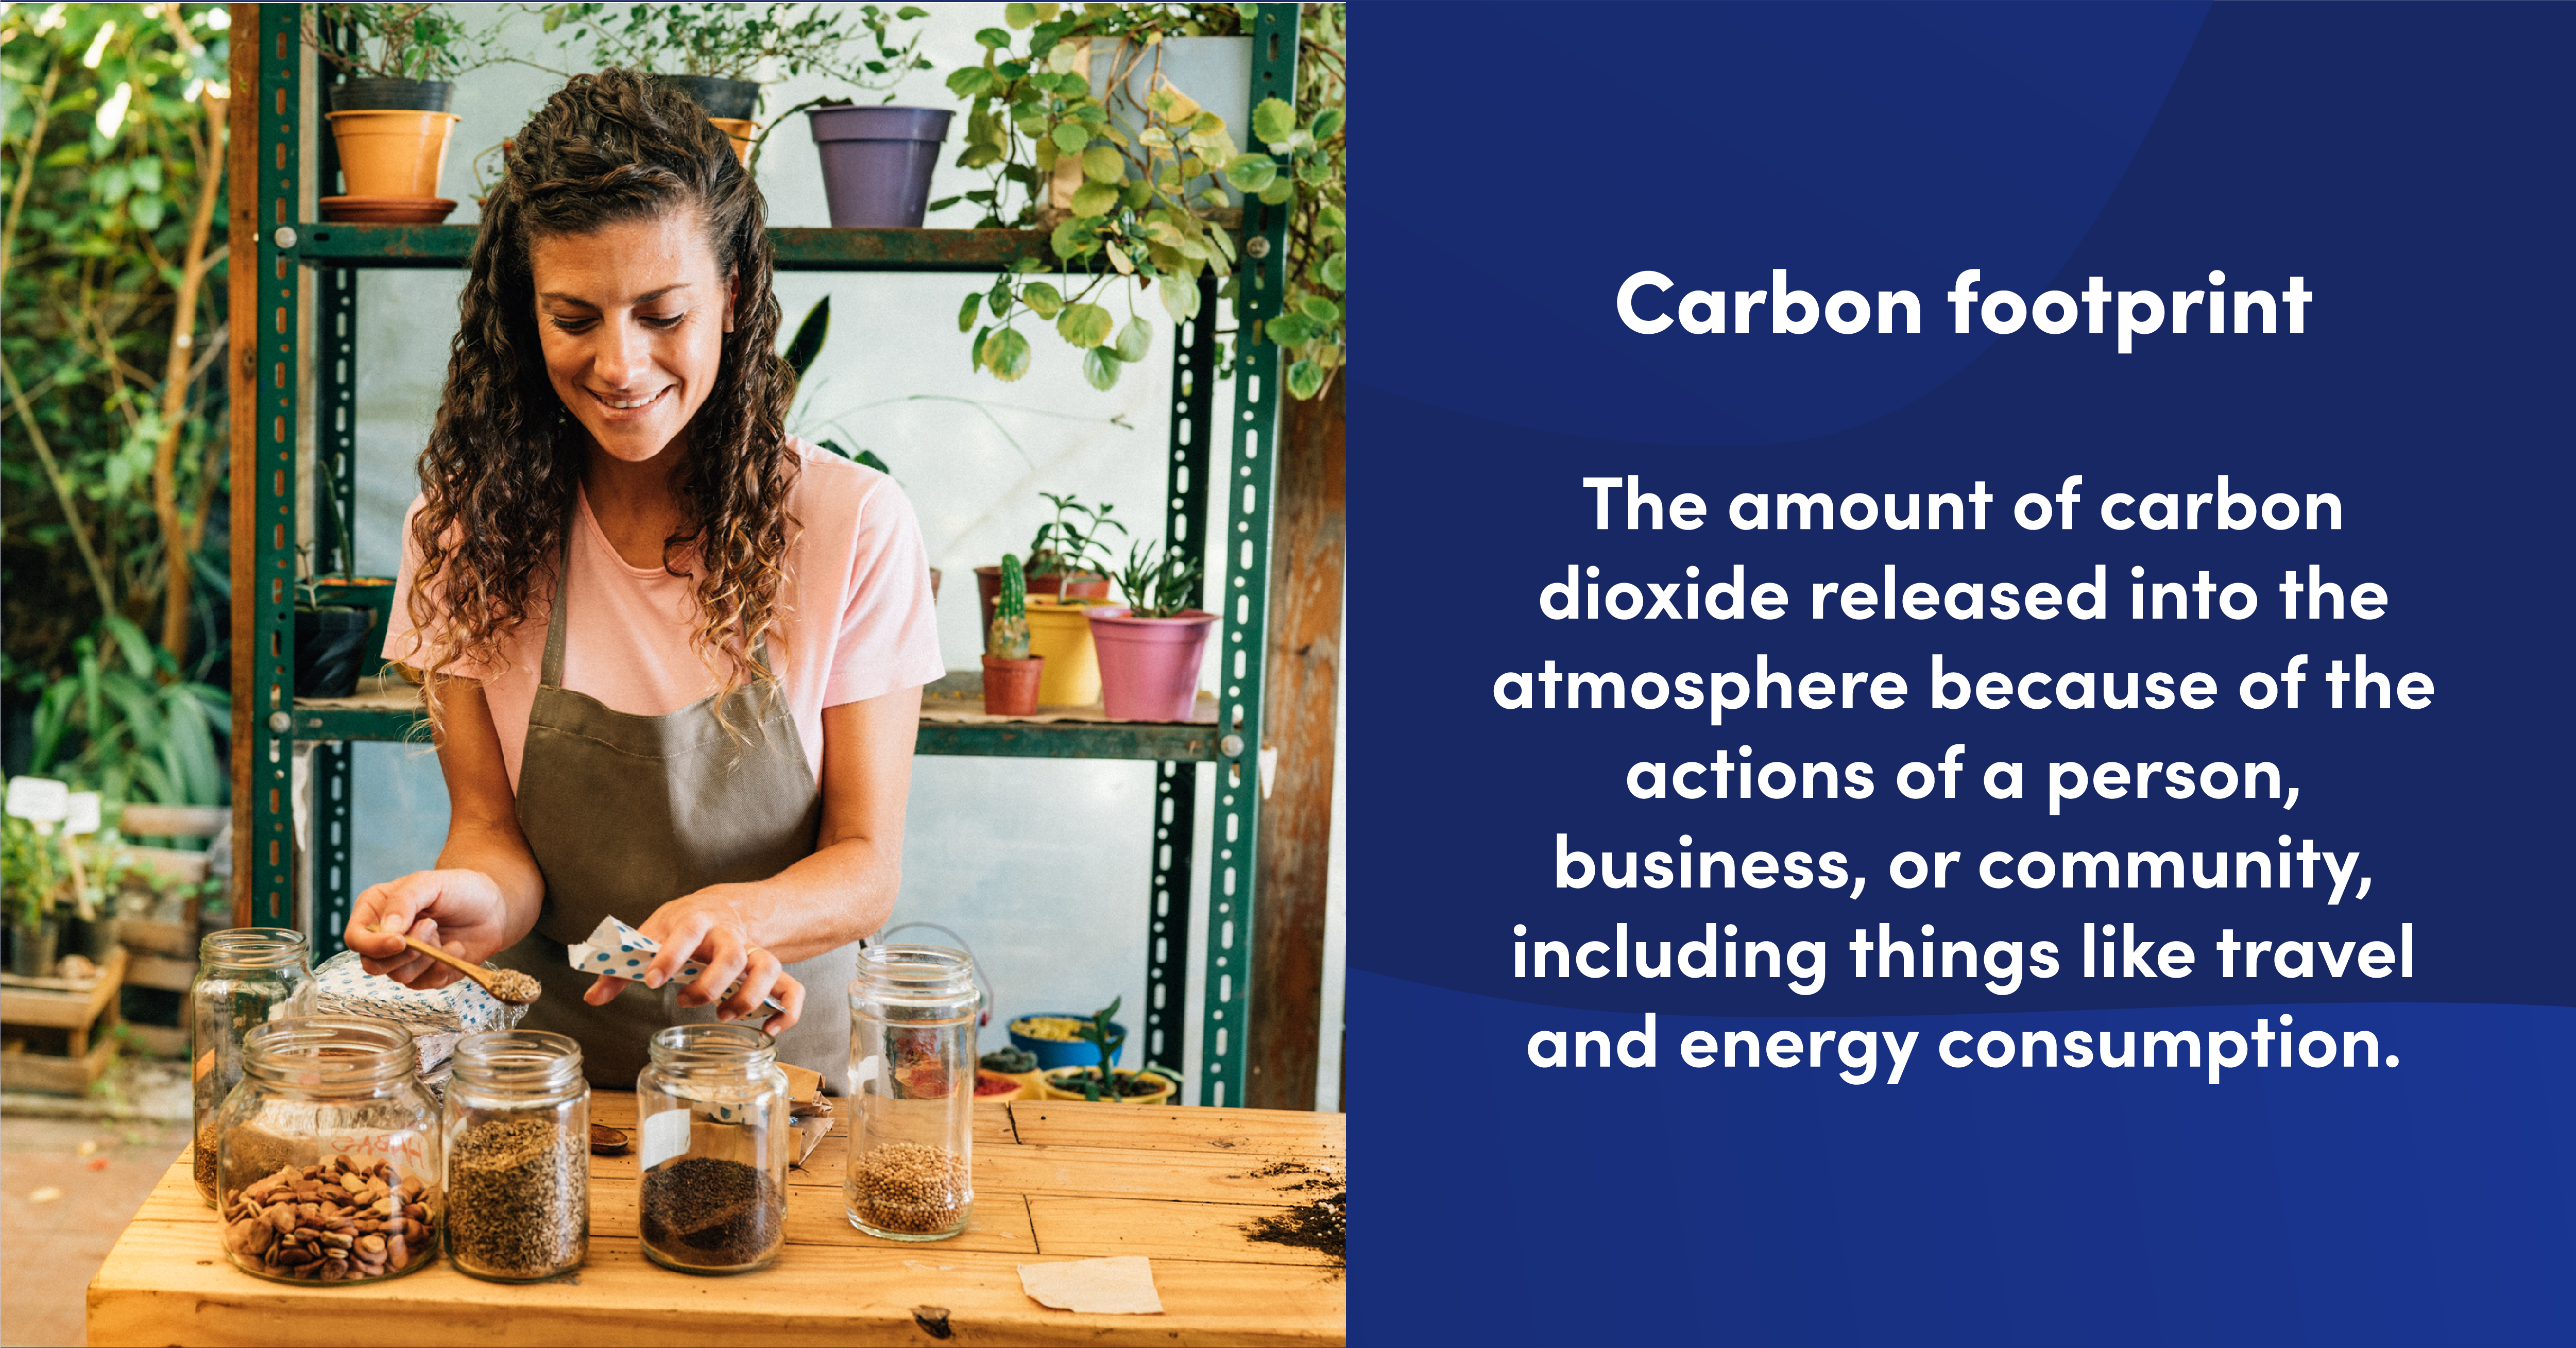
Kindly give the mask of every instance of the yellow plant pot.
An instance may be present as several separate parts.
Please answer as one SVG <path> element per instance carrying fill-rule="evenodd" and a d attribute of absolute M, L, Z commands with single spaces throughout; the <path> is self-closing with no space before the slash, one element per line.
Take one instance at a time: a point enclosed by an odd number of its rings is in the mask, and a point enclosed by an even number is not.
<path fill-rule="evenodd" d="M 460 119 L 451 113 L 407 110 L 362 110 L 327 113 L 337 147 L 347 196 L 436 199 L 452 130 Z"/>
<path fill-rule="evenodd" d="M 1037 698 L 1041 705 L 1085 705 L 1101 701 L 1100 669 L 1085 608 L 1102 606 L 1098 599 L 1059 600 L 1046 596 L 1028 595 L 1025 603 L 1032 655 L 1045 657 Z"/>
<path fill-rule="evenodd" d="M 1085 1068 L 1049 1069 L 1042 1077 L 1047 1097 L 1058 1100 L 1083 1101 L 1085 1096 L 1081 1074 L 1093 1069 Z M 1144 1072 L 1145 1077 L 1159 1084 L 1160 1089 L 1149 1094 L 1105 1097 L 1101 1102 L 1151 1106 L 1168 1103 L 1173 1093 L 1173 1082 L 1153 1072 Z M 1114 1075 L 1121 1077 L 1134 1077 L 1140 1074 L 1132 1069 L 1118 1069 Z"/>

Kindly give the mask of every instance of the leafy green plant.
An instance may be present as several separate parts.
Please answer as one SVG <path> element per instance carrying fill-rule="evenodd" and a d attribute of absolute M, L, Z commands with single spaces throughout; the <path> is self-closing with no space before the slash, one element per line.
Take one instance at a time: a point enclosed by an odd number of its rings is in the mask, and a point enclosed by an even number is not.
<path fill-rule="evenodd" d="M 1153 323 L 1135 312 L 1135 296 L 1151 289 L 1175 325 L 1197 316 L 1201 275 L 1231 276 L 1238 245 L 1217 215 L 1227 204 L 1218 176 L 1237 155 L 1231 129 L 1160 75 L 1160 44 L 1168 37 L 1233 34 L 1241 27 L 1235 6 L 1009 4 L 1004 27 L 980 30 L 983 62 L 951 72 L 946 87 L 970 103 L 966 143 L 957 166 L 987 172 L 990 185 L 932 204 L 934 210 L 969 199 L 986 207 L 981 226 L 1046 226 L 1060 266 L 1055 281 L 1033 279 L 1042 266 L 1029 259 L 968 298 L 959 313 L 960 332 L 973 331 L 972 364 L 1007 382 L 1025 375 L 1033 353 L 1019 320 L 1053 323 L 1059 338 L 1082 352 L 1084 378 L 1098 389 L 1115 386 L 1121 366 L 1142 360 L 1152 349 Z M 1112 65 L 1103 94 L 1094 95 L 1089 65 L 1094 42 L 1109 44 Z M 1049 185 L 1061 167 L 1071 189 L 1066 209 L 1049 207 Z M 1140 107 L 1128 90 L 1141 65 L 1149 90 Z M 1124 325 L 1099 298 L 1124 297 Z M 978 329 L 978 308 L 993 320 Z"/>
<path fill-rule="evenodd" d="M 1274 205 L 1293 201 L 1287 230 L 1286 282 L 1280 314 L 1266 321 L 1262 337 L 1282 350 L 1286 366 L 1282 381 L 1292 398 L 1318 398 L 1346 362 L 1347 34 L 1345 5 L 1304 5 L 1299 23 L 1300 55 L 1295 105 L 1267 98 L 1252 111 L 1252 135 L 1269 153 L 1243 155 L 1227 165 L 1227 180 L 1240 189 Z"/>
<path fill-rule="evenodd" d="M 1001 563 L 1001 584 L 994 615 L 989 627 L 986 653 L 996 659 L 1021 660 L 1029 658 L 1029 636 L 1025 607 L 1025 585 L 1022 567 L 1016 555 L 1005 553 Z"/>
<path fill-rule="evenodd" d="M 562 32 L 559 49 L 586 42 L 591 69 L 622 66 L 633 70 L 754 81 L 771 71 L 792 79 L 812 70 L 864 91 L 891 90 L 906 72 L 930 67 L 918 56 L 919 32 L 898 43 L 892 25 L 925 19 L 928 12 L 908 3 L 891 12 L 876 5 L 808 5 L 800 18 L 793 6 L 734 3 L 612 6 L 598 2 L 523 7 L 541 16 L 546 33 Z M 875 55 L 851 59 L 844 54 L 863 37 Z"/>
<path fill-rule="evenodd" d="M 348 76 L 447 82 L 458 75 L 505 59 L 492 28 L 471 29 L 450 5 L 433 3 L 322 4 L 303 7 L 306 40 L 322 58 Z"/>
<path fill-rule="evenodd" d="M 5 569 L 7 678 L 13 692 L 31 694 L 64 670 L 73 644 L 105 612 L 148 624 L 158 607 L 162 645 L 183 660 L 193 639 L 214 660 L 225 642 L 217 607 L 190 602 L 227 457 L 224 188 L 228 13 L 220 5 L 17 5 L 0 12 L 0 312 L 1 418 L 9 422 L 0 478 L 0 569 Z"/>
<path fill-rule="evenodd" d="M 1115 506 L 1104 503 L 1095 508 L 1082 504 L 1076 494 L 1039 493 L 1055 507 L 1055 517 L 1039 526 L 1029 546 L 1028 574 L 1074 575 L 1097 574 L 1105 576 L 1114 559 L 1102 536 L 1105 531 L 1114 530 L 1124 537 L 1127 532 L 1122 523 L 1110 518 Z"/>
<path fill-rule="evenodd" d="M 74 672 L 45 688 L 34 709 L 30 773 L 68 776 L 90 782 L 111 802 L 150 801 L 165 804 L 223 804 L 229 776 L 216 739 L 230 725 L 229 695 L 206 684 L 182 681 L 168 652 L 154 648 L 132 621 L 112 615 L 102 621 L 99 633 L 74 641 Z"/>
<path fill-rule="evenodd" d="M 1123 1000 L 1115 997 L 1109 1006 L 1096 1012 L 1077 1032 L 1079 1038 L 1094 1045 L 1099 1053 L 1099 1066 L 1096 1074 L 1085 1077 L 1085 1100 L 1095 1102 L 1100 1099 L 1102 1086 L 1112 1078 L 1115 1063 L 1125 1041 L 1125 1033 L 1113 1027 L 1111 1022 Z"/>
<path fill-rule="evenodd" d="M 0 907 L 10 925 L 25 928 L 37 925 L 54 908 L 65 880 L 54 838 L 39 833 L 33 822 L 12 816 L 0 822 Z"/>
<path fill-rule="evenodd" d="M 1197 598 L 1201 577 L 1201 559 L 1176 549 L 1161 553 L 1158 541 L 1144 540 L 1131 544 L 1129 558 L 1116 577 L 1119 590 L 1125 597 L 1132 617 L 1166 619 L 1191 607 Z"/>

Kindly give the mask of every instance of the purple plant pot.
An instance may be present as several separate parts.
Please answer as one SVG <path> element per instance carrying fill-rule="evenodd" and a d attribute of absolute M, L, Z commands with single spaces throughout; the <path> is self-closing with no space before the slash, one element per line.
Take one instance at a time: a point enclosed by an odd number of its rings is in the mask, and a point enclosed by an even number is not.
<path fill-rule="evenodd" d="M 1111 719 L 1184 723 L 1192 719 L 1203 652 L 1217 615 L 1206 611 L 1186 610 L 1169 618 L 1153 619 L 1128 616 L 1123 613 L 1095 611 L 1088 616 L 1101 674 L 1104 710 Z"/>
<path fill-rule="evenodd" d="M 924 224 L 931 178 L 952 114 L 948 109 L 893 106 L 818 107 L 809 111 L 810 127 L 819 155 L 833 228 L 919 228 Z"/>

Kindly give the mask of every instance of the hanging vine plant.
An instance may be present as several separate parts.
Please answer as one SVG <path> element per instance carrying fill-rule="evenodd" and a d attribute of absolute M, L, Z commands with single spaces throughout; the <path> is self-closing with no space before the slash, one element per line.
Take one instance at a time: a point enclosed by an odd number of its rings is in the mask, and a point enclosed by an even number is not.
<path fill-rule="evenodd" d="M 1004 27 L 979 31 L 983 61 L 950 73 L 946 85 L 971 105 L 959 167 L 986 172 L 988 186 L 931 204 L 934 211 L 971 200 L 985 208 L 977 227 L 1045 228 L 1060 265 L 1052 280 L 1039 277 L 1044 265 L 1028 260 L 967 297 L 958 315 L 974 367 L 1009 382 L 1025 376 L 1035 352 L 1023 325 L 1052 324 L 1059 339 L 1082 352 L 1084 378 L 1104 391 L 1153 348 L 1154 326 L 1136 301 L 1149 292 L 1176 325 L 1198 316 L 1200 278 L 1211 271 L 1225 281 L 1220 297 L 1235 296 L 1239 216 L 1229 205 L 1225 185 L 1272 205 L 1298 200 L 1292 219 L 1289 308 L 1270 327 L 1271 340 L 1291 349 L 1290 392 L 1312 398 L 1342 361 L 1342 7 L 1310 6 L 1319 49 L 1330 43 L 1329 81 L 1300 76 L 1300 104 L 1311 88 L 1331 103 L 1308 113 L 1274 98 L 1253 109 L 1251 130 L 1269 152 L 1244 153 L 1222 116 L 1203 107 L 1161 74 L 1162 45 L 1173 38 L 1241 35 L 1257 8 L 1251 5 L 1009 4 Z M 1094 93 L 1094 44 L 1108 44 L 1110 65 L 1102 92 Z"/>

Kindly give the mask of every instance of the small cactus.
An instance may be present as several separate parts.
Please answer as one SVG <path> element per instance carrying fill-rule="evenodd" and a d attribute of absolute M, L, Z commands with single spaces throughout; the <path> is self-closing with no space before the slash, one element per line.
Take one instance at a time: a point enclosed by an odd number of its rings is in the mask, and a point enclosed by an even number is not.
<path fill-rule="evenodd" d="M 1025 582 L 1021 564 L 1015 555 L 1005 554 L 1001 564 L 1001 588 L 988 636 L 987 653 L 997 659 L 1021 660 L 1029 658 L 1029 636 L 1025 611 Z"/>

